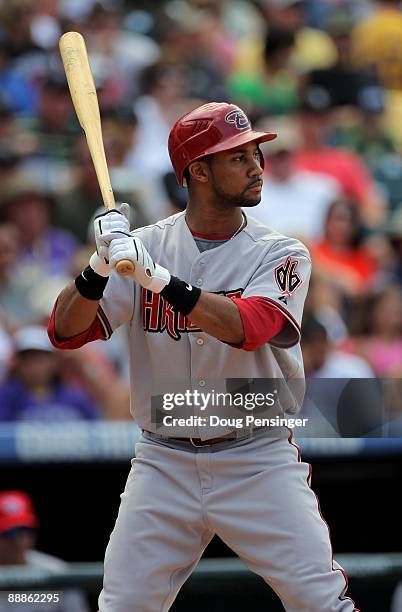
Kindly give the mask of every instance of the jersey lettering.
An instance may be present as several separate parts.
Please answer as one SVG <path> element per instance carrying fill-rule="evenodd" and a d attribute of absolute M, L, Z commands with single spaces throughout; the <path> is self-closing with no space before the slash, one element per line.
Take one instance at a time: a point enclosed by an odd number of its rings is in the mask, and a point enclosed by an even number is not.
<path fill-rule="evenodd" d="M 275 269 L 275 279 L 278 286 L 283 294 L 290 295 L 301 285 L 302 281 L 300 277 L 295 270 L 298 265 L 298 260 L 293 259 L 289 256 L 284 263 L 279 266 Z"/>
<path fill-rule="evenodd" d="M 160 330 L 163 331 L 166 329 L 168 333 L 173 339 L 178 340 L 180 339 L 177 329 L 177 314 L 174 310 L 171 304 L 162 297 L 162 305 L 160 321 Z"/>
<path fill-rule="evenodd" d="M 142 294 L 142 319 L 147 327 L 151 331 L 157 331 L 159 326 L 159 312 L 161 296 L 152 292 L 148 290 L 144 290 Z"/>
<path fill-rule="evenodd" d="M 183 333 L 196 332 L 203 331 L 182 314 L 178 312 L 159 294 L 155 293 L 143 288 L 141 301 L 142 305 L 142 318 L 144 331 L 155 333 L 161 333 L 166 331 L 171 338 L 177 341 L 180 340 Z M 225 292 L 219 292 L 218 294 L 227 296 L 232 299 L 241 297 L 243 289 L 237 289 L 237 290 Z"/>

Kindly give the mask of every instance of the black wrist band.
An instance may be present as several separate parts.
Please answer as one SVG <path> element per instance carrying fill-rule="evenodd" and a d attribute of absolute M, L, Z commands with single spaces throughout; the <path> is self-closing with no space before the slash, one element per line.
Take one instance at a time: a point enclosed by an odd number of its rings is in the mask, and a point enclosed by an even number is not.
<path fill-rule="evenodd" d="M 87 299 L 97 301 L 101 299 L 109 277 L 105 277 L 98 274 L 88 265 L 75 280 L 75 285 L 80 295 Z"/>
<path fill-rule="evenodd" d="M 189 314 L 197 302 L 201 294 L 201 290 L 185 282 L 172 275 L 169 283 L 161 292 L 161 296 L 165 298 L 174 308 L 176 310 L 185 316 Z"/>

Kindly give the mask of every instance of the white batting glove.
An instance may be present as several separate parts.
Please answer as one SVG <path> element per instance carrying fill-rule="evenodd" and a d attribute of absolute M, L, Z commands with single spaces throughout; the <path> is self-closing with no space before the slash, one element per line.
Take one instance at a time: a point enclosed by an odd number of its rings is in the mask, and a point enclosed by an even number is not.
<path fill-rule="evenodd" d="M 94 232 L 97 252 L 102 261 L 107 265 L 109 261 L 109 243 L 114 237 L 114 236 L 107 241 L 102 238 L 102 235 L 120 233 L 129 233 L 130 229 L 129 217 L 130 215 L 130 208 L 128 203 L 122 203 L 119 210 L 115 209 L 96 216 L 94 220 Z"/>
<path fill-rule="evenodd" d="M 101 276 L 106 277 L 110 276 L 114 269 L 112 265 L 106 263 L 104 259 L 99 256 L 97 252 L 94 252 L 91 256 L 89 262 L 90 267 L 98 274 Z"/>
<path fill-rule="evenodd" d="M 119 261 L 126 259 L 131 260 L 135 266 L 135 270 L 131 276 L 135 280 L 143 287 L 159 294 L 170 281 L 171 276 L 168 270 L 158 264 L 155 264 L 140 238 L 134 237 L 130 235 L 125 236 L 113 237 L 109 245 L 109 264 L 114 267 Z M 102 236 L 105 241 L 111 240 L 111 234 Z"/>

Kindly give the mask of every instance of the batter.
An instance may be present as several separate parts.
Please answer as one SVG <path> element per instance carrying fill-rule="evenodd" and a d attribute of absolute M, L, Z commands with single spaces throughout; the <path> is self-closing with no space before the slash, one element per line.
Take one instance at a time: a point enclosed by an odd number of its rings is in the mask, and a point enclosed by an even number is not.
<path fill-rule="evenodd" d="M 357 609 L 351 599 L 345 596 L 347 585 L 345 573 L 333 559 L 328 529 L 320 513 L 318 502 L 310 486 L 310 466 L 302 462 L 290 431 L 284 427 L 254 426 L 252 420 L 237 428 L 229 419 L 210 425 L 216 406 L 208 404 L 198 414 L 196 402 L 178 401 L 216 392 L 219 384 L 226 392 L 235 380 L 276 379 L 288 393 L 279 405 L 283 416 L 296 414 L 299 406 L 291 384 L 304 379 L 300 340 L 300 325 L 311 269 L 309 253 L 301 242 L 276 233 L 252 218 L 247 211 L 260 202 L 264 161 L 258 144 L 274 139 L 276 134 L 254 131 L 245 113 L 235 105 L 210 102 L 181 117 L 171 129 L 168 146 L 178 183 L 189 187 L 188 209 L 152 225 L 129 232 L 127 207 L 99 216 L 95 221 L 97 252 L 92 255 L 89 266 L 58 297 L 48 328 L 54 346 L 71 349 L 98 338 L 107 339 L 120 325 L 127 325 L 130 333 L 131 411 L 142 431 L 105 557 L 104 586 L 99 598 L 99 612 L 167 612 L 215 533 L 276 591 L 287 612 L 349 612 Z M 169 399 L 178 405 L 165 413 L 191 424 L 173 429 L 163 422 L 163 391 L 171 384 Z M 133 278 L 119 276 L 113 266 L 123 258 L 135 262 Z"/>

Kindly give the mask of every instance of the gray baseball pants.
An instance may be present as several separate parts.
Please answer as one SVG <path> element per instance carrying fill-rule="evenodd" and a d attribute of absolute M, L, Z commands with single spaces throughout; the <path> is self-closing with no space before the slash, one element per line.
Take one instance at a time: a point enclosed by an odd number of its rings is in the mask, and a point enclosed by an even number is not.
<path fill-rule="evenodd" d="M 203 448 L 193 452 L 142 437 L 136 446 L 136 454 L 121 500 L 120 511 L 105 554 L 104 587 L 99 598 L 99 612 L 168 612 L 180 588 L 194 569 L 211 538 L 216 534 L 238 555 L 251 570 L 261 576 L 279 596 L 287 612 L 348 612 L 357 611 L 352 600 L 344 596 L 347 584 L 343 570 L 333 559 L 328 527 L 320 514 L 317 498 L 309 486 L 310 466 L 301 462 L 297 448 L 290 439 L 260 437 Z"/>

